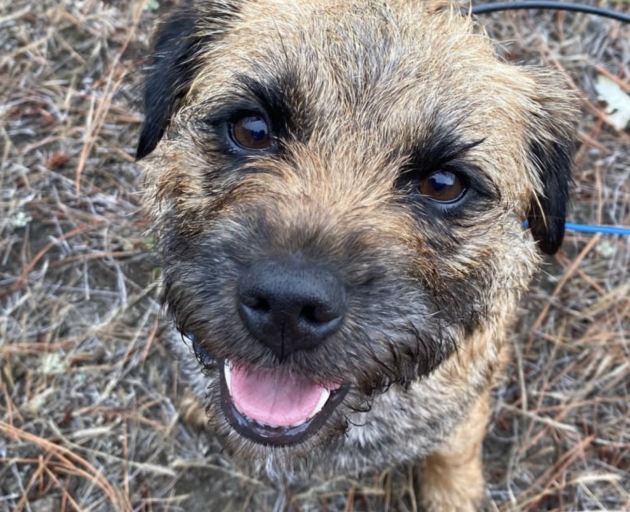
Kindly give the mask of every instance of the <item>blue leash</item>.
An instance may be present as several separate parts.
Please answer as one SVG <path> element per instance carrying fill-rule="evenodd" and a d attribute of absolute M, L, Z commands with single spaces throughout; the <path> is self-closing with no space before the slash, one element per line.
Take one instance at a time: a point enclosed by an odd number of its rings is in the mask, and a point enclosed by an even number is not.
<path fill-rule="evenodd" d="M 585 233 L 598 233 L 616 235 L 621 235 L 630 236 L 630 227 L 613 226 L 588 225 L 573 223 L 565 223 L 565 229 L 572 231 L 580 232 Z"/>
<path fill-rule="evenodd" d="M 598 233 L 614 235 L 621 235 L 630 236 L 630 227 L 618 226 L 589 225 L 573 223 L 565 223 L 565 229 L 571 231 L 586 233 Z M 524 220 L 523 226 L 528 229 L 528 222 Z"/>

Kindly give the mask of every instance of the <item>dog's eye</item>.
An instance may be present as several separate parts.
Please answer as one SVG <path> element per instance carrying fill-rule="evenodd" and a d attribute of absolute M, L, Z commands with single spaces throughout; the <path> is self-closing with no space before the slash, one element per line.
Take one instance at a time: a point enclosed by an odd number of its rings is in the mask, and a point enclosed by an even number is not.
<path fill-rule="evenodd" d="M 463 182 L 455 173 L 448 171 L 439 171 L 433 173 L 422 180 L 418 188 L 421 194 L 435 201 L 442 203 L 450 203 L 459 200 L 465 193 L 467 189 Z"/>
<path fill-rule="evenodd" d="M 261 151 L 271 147 L 271 139 L 267 122 L 262 117 L 255 115 L 245 115 L 231 122 L 229 129 L 230 136 L 235 144 L 244 149 Z"/>

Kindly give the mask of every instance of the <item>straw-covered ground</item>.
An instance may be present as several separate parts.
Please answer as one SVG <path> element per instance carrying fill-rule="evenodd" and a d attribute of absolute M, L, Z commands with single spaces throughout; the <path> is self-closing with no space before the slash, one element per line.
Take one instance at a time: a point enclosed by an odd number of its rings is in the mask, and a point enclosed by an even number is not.
<path fill-rule="evenodd" d="M 247 478 L 211 438 L 188 429 L 177 419 L 182 390 L 175 381 L 176 367 L 161 344 L 155 269 L 136 192 L 138 170 L 134 163 L 134 147 L 142 116 L 138 107 L 139 85 L 150 33 L 157 14 L 172 7 L 172 0 L 0 0 L 0 511 L 265 511 L 270 510 L 417 511 L 413 467 L 396 468 L 355 481 L 343 478 L 298 491 L 277 492 L 261 482 Z M 489 511 L 527 511 L 630 510 L 630 237 L 568 234 L 563 250 L 548 262 L 533 291 L 521 306 L 521 319 L 514 336 L 514 361 L 499 389 L 485 448 Z M 564 70 L 583 99 L 572 221 L 630 225 L 630 135 L 612 128 L 593 87 L 597 74 L 608 75 L 630 94 L 630 28 L 611 21 L 571 14 L 516 12 L 480 18 L 509 60 L 543 63 Z M 627 1 L 608 5 L 630 13 Z"/>

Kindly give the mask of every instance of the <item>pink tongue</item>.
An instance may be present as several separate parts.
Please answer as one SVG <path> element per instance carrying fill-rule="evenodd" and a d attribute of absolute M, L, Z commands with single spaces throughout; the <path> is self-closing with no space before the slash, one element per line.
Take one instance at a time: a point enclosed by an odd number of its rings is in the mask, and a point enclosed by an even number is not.
<path fill-rule="evenodd" d="M 238 410 L 253 420 L 276 426 L 288 426 L 300 423 L 308 419 L 314 411 L 321 396 L 327 391 L 326 387 L 319 385 L 304 377 L 281 370 L 262 369 L 242 366 L 231 368 L 231 397 Z"/>

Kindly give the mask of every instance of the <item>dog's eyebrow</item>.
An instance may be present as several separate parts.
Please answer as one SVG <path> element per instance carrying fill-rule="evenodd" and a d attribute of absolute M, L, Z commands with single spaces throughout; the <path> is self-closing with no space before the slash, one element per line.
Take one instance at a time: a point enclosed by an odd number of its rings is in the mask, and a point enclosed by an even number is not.
<path fill-rule="evenodd" d="M 425 170 L 429 172 L 449 163 L 463 158 L 473 150 L 484 142 L 485 138 L 476 139 L 471 141 L 464 138 L 459 132 L 457 125 L 453 126 L 443 126 L 436 122 L 434 122 L 425 127 L 420 135 L 417 136 L 411 143 L 408 154 L 410 155 L 409 162 L 411 166 Z"/>
<path fill-rule="evenodd" d="M 257 72 L 255 77 L 241 73 L 236 75 L 236 81 L 245 94 L 257 102 L 269 117 L 274 129 L 279 136 L 285 136 L 289 134 L 303 140 L 308 134 L 308 102 L 300 87 L 299 77 L 295 73 L 286 70 L 272 74 L 267 70 L 262 69 Z"/>

